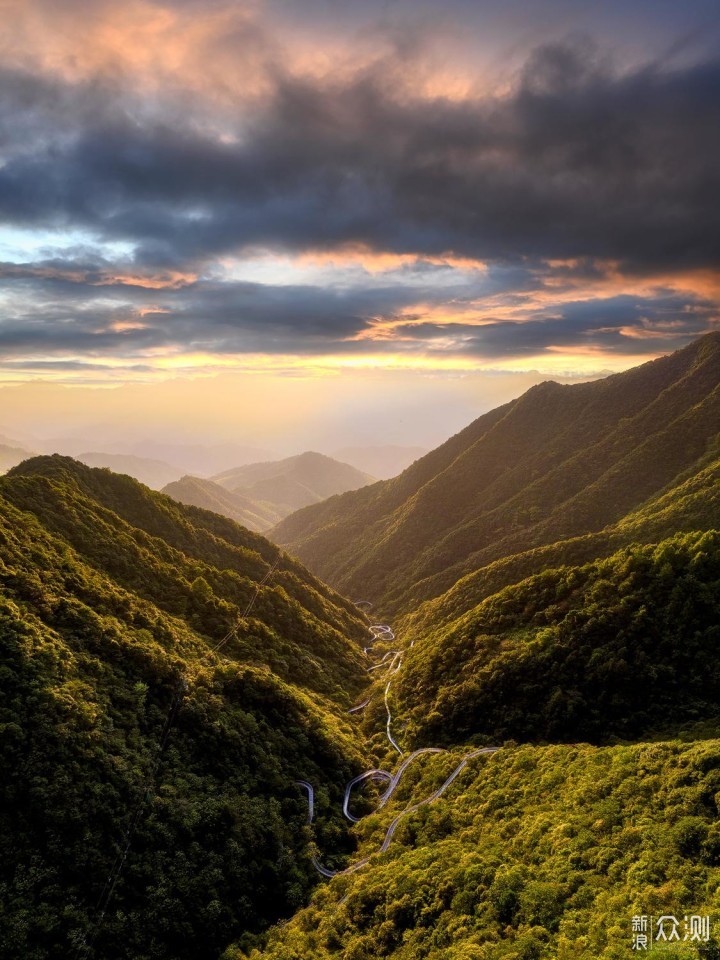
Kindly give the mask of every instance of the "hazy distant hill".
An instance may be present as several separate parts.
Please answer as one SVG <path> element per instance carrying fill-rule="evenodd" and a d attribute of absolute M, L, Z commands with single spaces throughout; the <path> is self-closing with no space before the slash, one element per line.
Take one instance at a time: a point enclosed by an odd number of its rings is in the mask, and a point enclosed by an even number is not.
<path fill-rule="evenodd" d="M 8 446 L 25 450 L 29 449 L 28 441 L 22 441 L 12 436 L 4 434 L 0 434 L 0 445 Z"/>
<path fill-rule="evenodd" d="M 77 459 L 89 466 L 96 468 L 107 468 L 114 472 L 128 475 L 155 490 L 159 490 L 169 483 L 180 478 L 178 469 L 163 461 L 126 454 L 113 454 L 97 452 L 89 452 L 78 455 Z"/>
<path fill-rule="evenodd" d="M 366 472 L 379 479 L 389 479 L 399 474 L 414 462 L 429 452 L 427 448 L 391 445 L 365 446 L 346 447 L 334 452 L 333 456 L 339 460 Z"/>
<path fill-rule="evenodd" d="M 178 474 L 208 477 L 219 472 L 237 466 L 272 459 L 273 452 L 264 448 L 248 446 L 239 443 L 209 444 L 160 442 L 153 440 L 135 442 L 128 451 L 140 457 L 156 457 L 177 468 Z"/>
<path fill-rule="evenodd" d="M 340 811 L 342 784 L 368 761 L 354 737 L 346 711 L 367 680 L 361 646 L 366 631 L 355 609 L 263 538 L 215 514 L 179 504 L 125 477 L 57 456 L 29 460 L 0 479 L 0 660 L 2 664 L 0 832 L 3 956 L 47 960 L 77 956 L 123 960 L 217 960 L 231 939 L 289 914 L 305 899 L 316 877 L 307 854 L 306 804 L 292 781 L 304 776 L 329 786 L 336 811 L 324 820 L 324 840 L 349 851 Z M 112 901 L 99 926 L 104 898 L 111 889 Z"/>
<path fill-rule="evenodd" d="M 686 472 L 700 469 L 720 437 L 720 333 L 713 333 L 671 355 L 599 381 L 566 386 L 546 381 L 517 399 L 485 415 L 395 478 L 297 512 L 276 526 L 272 537 L 292 550 L 318 574 L 341 590 L 382 602 L 386 610 L 411 611 L 422 601 L 442 594 L 464 575 L 506 557 L 592 532 L 617 522 Z"/>
<path fill-rule="evenodd" d="M 0 473 L 3 473 L 32 455 L 32 453 L 21 447 L 3 443 L 0 443 Z"/>
<path fill-rule="evenodd" d="M 308 452 L 281 460 L 246 465 L 219 474 L 211 479 L 229 490 L 241 493 L 253 499 L 270 503 L 278 507 L 283 514 L 307 505 L 320 502 L 336 494 L 357 489 L 375 482 L 373 477 L 349 465 L 315 452 Z"/>
<path fill-rule="evenodd" d="M 239 492 L 232 492 L 214 481 L 185 475 L 179 480 L 166 485 L 161 491 L 181 503 L 203 508 L 225 516 L 253 530 L 260 532 L 267 530 L 280 520 L 283 514 L 271 504 L 253 500 Z"/>

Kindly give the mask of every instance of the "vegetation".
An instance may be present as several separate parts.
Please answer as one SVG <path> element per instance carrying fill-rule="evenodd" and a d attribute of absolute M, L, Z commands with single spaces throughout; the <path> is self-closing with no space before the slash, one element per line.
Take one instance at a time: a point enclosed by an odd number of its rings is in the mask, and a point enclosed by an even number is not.
<path fill-rule="evenodd" d="M 606 560 L 579 567 L 551 569 L 500 591 L 445 628 L 414 644 L 395 687 L 396 700 L 409 723 L 408 737 L 411 743 L 459 743 L 475 737 L 497 743 L 509 738 L 525 741 L 577 741 L 606 742 L 611 737 L 638 739 L 662 728 L 675 730 L 684 723 L 720 720 L 720 668 L 716 659 L 720 637 L 720 532 L 679 535 L 655 545 L 626 548 Z"/>
<path fill-rule="evenodd" d="M 315 877 L 307 855 L 306 805 L 292 780 L 304 776 L 325 785 L 337 811 L 341 784 L 368 763 L 357 747 L 346 712 L 350 696 L 365 683 L 358 642 L 366 630 L 353 609 L 260 538 L 221 518 L 179 506 L 130 480 L 56 457 L 29 461 L 0 481 L 0 721 L 3 781 L 0 791 L 0 897 L 3 913 L 0 954 L 34 960 L 79 955 L 92 958 L 214 958 L 242 932 L 258 930 L 302 904 Z M 319 826 L 318 841 L 347 854 L 350 843 L 337 815 L 331 812 Z M 124 862 L 105 914 L 97 907 L 119 861 Z M 237 636 L 220 643 L 240 616 Z"/>
<path fill-rule="evenodd" d="M 609 556 L 623 546 L 656 543 L 676 533 L 720 529 L 720 461 L 712 451 L 706 465 L 697 464 L 687 477 L 682 475 L 666 489 L 617 523 L 598 532 L 568 539 L 497 560 L 460 579 L 451 589 L 437 598 L 420 605 L 402 621 L 410 641 L 447 625 L 499 590 L 549 568 L 579 564 Z"/>
<path fill-rule="evenodd" d="M 720 828 L 718 824 L 720 785 L 720 740 L 688 744 L 677 741 L 596 748 L 588 745 L 507 746 L 491 757 L 474 759 L 440 801 L 422 808 L 404 820 L 387 852 L 359 872 L 337 879 L 316 891 L 309 907 L 259 941 L 226 951 L 225 960 L 368 960 L 382 956 L 398 960 L 625 960 L 640 955 L 632 950 L 632 915 L 677 915 L 681 925 L 686 914 L 719 916 L 720 910 Z M 457 757 L 427 761 L 420 779 L 411 779 L 391 809 L 362 823 L 363 851 L 377 850 L 378 833 L 405 804 L 429 794 Z M 710 941 L 655 955 L 712 959 L 720 956 L 715 923 Z"/>
<path fill-rule="evenodd" d="M 713 333 L 674 354 L 603 380 L 568 386 L 544 382 L 518 399 L 484 416 L 396 478 L 297 512 L 276 527 L 271 536 L 301 558 L 311 569 L 343 592 L 373 600 L 390 614 L 409 613 L 421 602 L 440 596 L 464 576 L 501 559 L 591 533 L 617 523 L 669 486 L 704 468 L 712 451 L 717 459 L 720 416 L 720 333 Z"/>
<path fill-rule="evenodd" d="M 674 355 L 606 380 L 569 387 L 546 384 L 480 419 L 399 476 L 300 511 L 276 527 L 276 535 L 345 589 L 396 612 L 396 635 L 375 640 L 376 660 L 403 644 L 403 661 L 388 695 L 384 670 L 366 674 L 367 625 L 357 609 L 263 537 L 225 517 L 151 491 L 131 479 L 56 456 L 31 459 L 0 479 L 0 744 L 5 777 L 0 792 L 0 899 L 4 906 L 0 955 L 40 960 L 75 955 L 92 960 L 368 960 L 590 960 L 630 958 L 633 914 L 709 914 L 720 933 L 720 511 L 720 335 L 713 335 Z M 392 732 L 405 749 L 443 745 L 447 750 L 413 759 L 390 802 L 349 831 L 340 815 L 345 782 L 373 764 L 393 769 L 398 759 L 386 736 L 387 703 L 392 709 Z M 492 756 L 474 756 L 441 797 L 402 818 L 386 853 L 377 853 L 397 814 L 432 795 L 474 746 L 497 745 Z M 370 865 L 318 887 L 313 858 L 338 869 L 366 855 Z M 352 796 L 355 813 L 371 811 L 380 789 L 369 782 Z M 684 949 L 682 956 L 720 960 L 716 937 Z M 307 798 L 293 780 L 315 784 L 315 821 L 307 824 Z M 219 486 L 201 493 L 227 505 L 233 493 Z M 346 712 L 371 694 L 363 713 Z M 296 489 L 281 476 L 275 491 Z"/>

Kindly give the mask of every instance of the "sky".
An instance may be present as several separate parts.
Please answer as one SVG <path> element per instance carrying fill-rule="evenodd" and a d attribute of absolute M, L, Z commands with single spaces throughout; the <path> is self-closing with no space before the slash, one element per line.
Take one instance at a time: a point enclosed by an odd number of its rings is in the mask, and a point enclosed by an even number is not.
<path fill-rule="evenodd" d="M 358 440 L 434 444 L 483 411 L 543 379 L 593 378 L 666 353 L 719 326 L 720 16 L 715 0 L 443 0 L 164 0 L 0 0 L 0 429 L 47 435 L 118 433 L 273 439 L 285 449 Z"/>

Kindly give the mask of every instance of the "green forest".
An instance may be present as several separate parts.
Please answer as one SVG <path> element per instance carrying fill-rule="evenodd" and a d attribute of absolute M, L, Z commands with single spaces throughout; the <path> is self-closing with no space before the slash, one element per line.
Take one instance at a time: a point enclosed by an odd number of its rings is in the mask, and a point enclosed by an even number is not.
<path fill-rule="evenodd" d="M 354 692 L 365 683 L 359 644 L 365 629 L 357 612 L 264 540 L 216 516 L 180 506 L 128 479 L 57 457 L 27 462 L 0 481 L 0 593 L 2 794 L 0 896 L 3 906 L 1 950 L 5 958 L 108 957 L 112 958 L 215 958 L 240 931 L 259 930 L 303 904 L 315 879 L 306 851 L 305 806 L 292 780 L 303 775 L 327 784 L 331 792 L 366 764 L 344 712 Z M 330 816 L 320 829 L 320 839 L 349 850 L 352 842 L 336 817 Z M 101 916 L 104 887 L 122 856 L 125 860 L 105 916 Z M 263 586 L 258 586 L 277 559 L 279 564 Z M 218 648 L 237 620 L 237 632 Z"/>
<path fill-rule="evenodd" d="M 720 794 L 720 740 L 691 743 L 676 741 L 599 747 L 587 745 L 507 746 L 493 756 L 476 760 L 457 783 L 452 799 L 422 809 L 399 830 L 394 845 L 368 869 L 325 885 L 288 925 L 276 928 L 253 948 L 228 950 L 224 960 L 327 960 L 332 957 L 354 960 L 389 957 L 399 960 L 621 960 L 633 957 L 631 923 L 633 915 L 717 914 L 720 909 L 720 830 L 717 801 Z M 437 782 L 443 760 L 427 764 L 421 776 L 407 785 L 399 803 L 427 793 Z M 653 951 L 660 956 L 720 958 L 720 947 L 714 940 L 674 952 Z M 377 816 L 362 823 L 362 842 L 376 847 Z"/>

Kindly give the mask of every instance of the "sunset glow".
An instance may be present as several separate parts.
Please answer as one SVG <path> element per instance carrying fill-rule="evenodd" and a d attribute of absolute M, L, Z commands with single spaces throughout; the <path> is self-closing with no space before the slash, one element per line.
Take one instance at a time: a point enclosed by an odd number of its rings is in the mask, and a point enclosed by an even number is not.
<path fill-rule="evenodd" d="M 454 0 L 442 13 L 430 2 L 356 5 L 252 0 L 242 3 L 133 0 L 128 4 L 11 0 L 3 5 L 0 176 L 0 383 L 45 382 L 82 387 L 265 373 L 324 380 L 329 373 L 416 372 L 417 394 L 433 388 L 426 378 L 501 372 L 586 378 L 621 369 L 675 349 L 720 325 L 717 232 L 716 100 L 703 94 L 716 82 L 718 31 L 701 0 L 680 11 L 639 4 L 632 17 L 620 2 L 592 6 L 551 0 L 534 8 L 515 0 L 502 6 Z"/>

